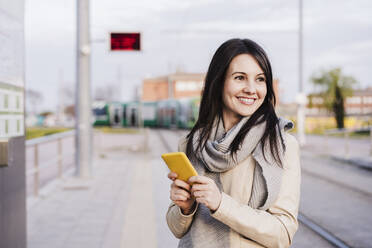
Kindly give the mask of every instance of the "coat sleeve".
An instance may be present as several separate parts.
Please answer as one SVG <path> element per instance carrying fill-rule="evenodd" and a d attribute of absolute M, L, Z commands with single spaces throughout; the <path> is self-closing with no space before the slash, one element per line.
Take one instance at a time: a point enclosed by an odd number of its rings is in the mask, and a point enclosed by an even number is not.
<path fill-rule="evenodd" d="M 212 215 L 213 217 L 229 226 L 231 228 L 245 237 L 250 239 L 266 247 L 289 247 L 293 240 L 294 235 L 298 227 L 298 223 L 297 218 L 299 206 L 300 194 L 301 174 L 298 143 L 293 136 L 286 134 L 286 152 L 283 165 L 284 169 L 282 183 L 277 200 L 268 210 L 262 210 L 254 209 L 244 204 L 240 203 L 225 193 L 222 193 L 222 199 L 219 207 Z"/>
<path fill-rule="evenodd" d="M 198 205 L 196 206 L 194 211 L 189 215 L 186 215 L 182 214 L 181 209 L 176 205 L 172 202 L 169 207 L 166 216 L 167 223 L 169 228 L 176 238 L 181 238 L 186 234 L 190 227 L 193 220 L 194 215 L 198 207 Z"/>
<path fill-rule="evenodd" d="M 169 228 L 176 238 L 181 238 L 186 234 L 190 227 L 193 220 L 194 215 L 198 207 L 198 203 L 195 208 L 195 209 L 191 214 L 187 215 L 182 214 L 181 210 L 176 204 L 172 202 L 169 207 L 166 216 L 167 223 Z M 178 151 L 181 151 L 185 152 L 186 143 L 186 139 L 182 137 L 178 145 Z"/>

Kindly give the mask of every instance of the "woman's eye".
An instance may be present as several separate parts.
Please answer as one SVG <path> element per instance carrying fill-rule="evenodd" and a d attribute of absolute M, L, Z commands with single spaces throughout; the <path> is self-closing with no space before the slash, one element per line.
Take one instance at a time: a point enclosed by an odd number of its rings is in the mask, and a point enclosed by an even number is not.
<path fill-rule="evenodd" d="M 240 80 L 244 80 L 244 76 L 238 75 L 240 76 L 237 76 L 233 79 Z"/>
<path fill-rule="evenodd" d="M 265 78 L 263 77 L 259 77 L 258 79 L 257 77 L 257 81 L 261 82 L 265 82 Z"/>

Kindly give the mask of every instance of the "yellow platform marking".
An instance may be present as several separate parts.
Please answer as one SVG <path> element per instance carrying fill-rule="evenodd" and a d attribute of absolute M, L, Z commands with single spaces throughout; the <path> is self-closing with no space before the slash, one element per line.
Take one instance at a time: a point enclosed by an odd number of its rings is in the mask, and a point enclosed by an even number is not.
<path fill-rule="evenodd" d="M 155 214 L 155 209 L 153 196 L 152 173 L 151 163 L 145 158 L 139 160 L 134 169 L 133 174 L 133 182 L 130 189 L 131 191 L 129 195 L 128 204 L 123 227 L 121 234 L 121 248 L 128 247 L 148 248 L 157 247 L 156 227 Z"/>

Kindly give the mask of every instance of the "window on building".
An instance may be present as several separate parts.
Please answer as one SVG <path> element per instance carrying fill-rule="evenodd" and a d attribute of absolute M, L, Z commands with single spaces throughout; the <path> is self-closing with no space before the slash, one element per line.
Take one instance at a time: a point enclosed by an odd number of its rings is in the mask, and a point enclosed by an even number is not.
<path fill-rule="evenodd" d="M 19 110 L 20 108 L 20 96 L 16 96 L 16 109 Z"/>
<path fill-rule="evenodd" d="M 9 102 L 8 95 L 9 94 L 5 94 L 4 97 L 4 108 L 7 109 L 8 107 Z"/>
<path fill-rule="evenodd" d="M 362 100 L 363 99 L 359 96 L 354 96 L 346 99 L 346 103 L 351 104 L 361 104 Z"/>
<path fill-rule="evenodd" d="M 201 81 L 177 81 L 176 84 L 176 91 L 196 91 L 201 90 L 203 86 L 203 82 Z"/>
<path fill-rule="evenodd" d="M 365 96 L 363 99 L 363 103 L 366 104 L 372 104 L 372 96 Z"/>
<path fill-rule="evenodd" d="M 9 132 L 9 120 L 5 120 L 5 134 L 8 134 Z"/>
<path fill-rule="evenodd" d="M 323 99 L 320 97 L 313 97 L 312 101 L 314 105 L 315 104 L 323 104 Z"/>

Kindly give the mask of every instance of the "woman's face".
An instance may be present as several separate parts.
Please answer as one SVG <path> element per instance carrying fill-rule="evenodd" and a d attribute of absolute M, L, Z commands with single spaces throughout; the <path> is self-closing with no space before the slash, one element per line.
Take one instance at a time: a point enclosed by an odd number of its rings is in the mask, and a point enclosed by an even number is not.
<path fill-rule="evenodd" d="M 226 74 L 223 95 L 223 101 L 224 105 L 223 114 L 225 121 L 233 122 L 237 122 L 241 117 L 250 116 L 260 107 L 264 100 L 267 93 L 266 80 L 264 73 L 254 58 L 248 54 L 241 54 L 232 59 Z"/>

